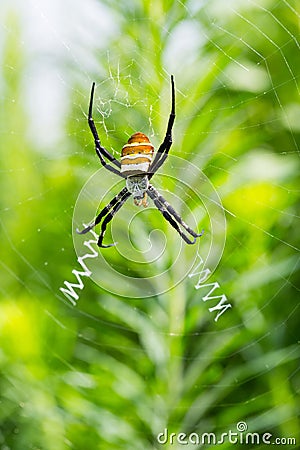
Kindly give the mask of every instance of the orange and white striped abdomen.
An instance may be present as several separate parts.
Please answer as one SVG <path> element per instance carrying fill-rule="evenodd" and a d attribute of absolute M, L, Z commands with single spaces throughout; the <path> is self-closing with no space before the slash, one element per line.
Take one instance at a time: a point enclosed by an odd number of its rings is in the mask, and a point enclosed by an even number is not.
<path fill-rule="evenodd" d="M 140 132 L 137 132 L 130 137 L 127 143 L 123 146 L 122 150 L 121 159 L 121 173 L 127 176 L 143 174 L 147 172 L 151 163 L 153 156 L 154 150 L 154 146 L 150 142 L 149 138 L 144 134 Z"/>

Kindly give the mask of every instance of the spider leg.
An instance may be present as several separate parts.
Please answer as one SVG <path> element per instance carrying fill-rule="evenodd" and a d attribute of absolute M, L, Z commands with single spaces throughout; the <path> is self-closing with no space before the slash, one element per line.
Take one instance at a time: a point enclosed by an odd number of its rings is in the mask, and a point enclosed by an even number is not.
<path fill-rule="evenodd" d="M 93 104 L 94 93 L 95 87 L 95 83 L 93 82 L 91 90 L 89 108 L 88 118 L 88 122 L 89 126 L 94 138 L 95 146 L 96 153 L 99 158 L 101 163 L 105 168 L 114 173 L 118 175 L 123 177 L 119 170 L 116 169 L 107 163 L 104 158 L 105 157 L 115 165 L 119 168 L 121 167 L 121 163 L 108 152 L 101 144 L 97 130 L 92 116 Z"/>
<path fill-rule="evenodd" d="M 171 74 L 171 90 L 172 94 L 171 103 L 171 110 L 165 137 L 164 140 L 158 149 L 149 169 L 149 179 L 151 179 L 155 172 L 159 169 L 166 159 L 172 144 L 172 129 L 174 124 L 175 116 L 175 87 L 174 78 Z"/>
<path fill-rule="evenodd" d="M 91 224 L 81 231 L 80 232 L 77 228 L 76 231 L 79 234 L 85 234 L 88 232 L 98 224 L 99 224 L 103 217 L 105 217 L 110 210 L 122 199 L 124 195 L 128 194 L 128 191 L 126 187 L 124 187 L 107 205 L 103 208 L 99 214 Z"/>
<path fill-rule="evenodd" d="M 123 196 L 119 201 L 120 202 L 116 203 L 109 213 L 106 216 L 102 223 L 101 228 L 101 232 L 98 240 L 97 245 L 102 248 L 108 248 L 117 245 L 117 242 L 110 244 L 106 245 L 102 244 L 106 229 L 108 223 L 112 220 L 114 216 L 117 212 L 120 209 L 131 194 L 132 193 L 126 192 Z"/>
<path fill-rule="evenodd" d="M 155 205 L 163 215 L 168 222 L 173 226 L 187 244 L 193 244 L 196 242 L 196 238 L 202 236 L 204 230 L 199 234 L 193 231 L 182 219 L 174 209 L 158 192 L 151 184 L 147 191 L 150 197 L 153 201 Z M 179 227 L 178 223 L 182 225 L 183 227 L 194 239 L 192 240 L 183 233 Z M 174 221 L 173 217 L 176 219 Z"/>
<path fill-rule="evenodd" d="M 149 185 L 149 189 L 153 192 L 158 200 L 168 211 L 176 220 L 179 224 L 181 224 L 186 231 L 194 237 L 199 237 L 203 235 L 204 231 L 203 229 L 201 233 L 197 233 L 193 230 L 185 223 L 181 217 L 175 210 L 166 200 L 152 185 Z"/>

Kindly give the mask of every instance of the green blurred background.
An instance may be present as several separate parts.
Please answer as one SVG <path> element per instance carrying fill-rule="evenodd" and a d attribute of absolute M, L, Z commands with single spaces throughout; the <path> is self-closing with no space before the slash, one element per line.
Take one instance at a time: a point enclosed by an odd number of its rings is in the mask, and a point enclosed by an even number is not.
<path fill-rule="evenodd" d="M 159 444 L 155 436 L 166 428 L 173 433 L 235 432 L 237 422 L 246 421 L 249 432 L 271 432 L 274 438 L 293 437 L 299 440 L 299 245 L 299 220 L 300 46 L 299 41 L 300 9 L 297 0 L 160 1 L 132 0 L 126 1 L 3 1 L 0 6 L 1 96 L 1 201 L 0 408 L 0 450 L 49 449 L 112 449 L 201 448 L 197 445 Z M 95 119 L 104 145 L 116 154 L 133 131 L 140 130 L 150 135 L 156 146 L 164 135 L 170 104 L 169 73 L 175 74 L 177 91 L 177 113 L 172 154 L 187 159 L 201 169 L 217 189 L 227 216 L 227 241 L 222 258 L 210 281 L 219 283 L 232 306 L 216 321 L 195 285 L 196 278 L 185 278 L 175 289 L 151 298 L 133 298 L 110 294 L 86 278 L 76 307 L 59 291 L 64 280 L 73 281 L 72 269 L 79 269 L 72 239 L 72 216 L 78 194 L 89 177 L 99 169 L 86 119 L 91 81 L 96 80 Z M 137 270 L 151 274 L 172 266 L 175 257 L 172 244 L 180 239 L 156 213 L 139 222 L 141 235 L 147 236 L 153 227 L 163 230 L 168 240 L 162 267 L 156 262 L 138 268 L 111 252 L 111 263 L 122 272 L 142 276 Z M 120 233 L 127 226 L 124 218 L 132 208 L 129 203 L 113 222 Z M 202 243 L 210 237 L 208 216 L 197 227 L 206 230 Z M 102 172 L 104 190 L 114 181 L 113 175 Z M 176 185 L 165 177 L 165 189 L 176 194 Z M 170 288 L 175 276 L 171 268 L 168 273 Z M 221 448 L 233 448 L 232 444 L 224 443 Z M 196 207 L 190 198 L 190 209 Z M 300 448 L 298 444 L 285 447 Z"/>

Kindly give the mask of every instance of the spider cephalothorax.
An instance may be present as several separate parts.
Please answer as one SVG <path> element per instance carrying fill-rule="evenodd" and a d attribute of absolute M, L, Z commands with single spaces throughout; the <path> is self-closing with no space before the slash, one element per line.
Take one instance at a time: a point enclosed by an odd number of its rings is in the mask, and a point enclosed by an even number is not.
<path fill-rule="evenodd" d="M 148 206 L 147 199 L 147 191 L 149 187 L 149 181 L 147 175 L 138 175 L 134 176 L 131 176 L 126 179 L 126 186 L 129 192 L 133 195 L 134 201 L 134 203 L 138 206 L 139 206 L 143 205 L 144 207 Z"/>
<path fill-rule="evenodd" d="M 152 199 L 155 205 L 163 215 L 166 220 L 173 226 L 187 244 L 195 244 L 196 238 L 202 235 L 203 231 L 199 234 L 194 231 L 187 225 L 173 208 L 159 193 L 149 182 L 155 172 L 159 169 L 166 159 L 172 143 L 172 129 L 175 118 L 175 88 L 173 75 L 171 76 L 172 98 L 172 104 L 166 134 L 164 140 L 154 156 L 154 147 L 147 136 L 140 132 L 134 133 L 123 147 L 121 155 L 121 163 L 102 146 L 92 117 L 92 112 L 95 83 L 92 86 L 89 108 L 88 122 L 94 138 L 96 151 L 102 165 L 110 171 L 126 179 L 126 186 L 113 198 L 109 204 L 104 207 L 94 221 L 87 227 L 81 231 L 76 230 L 80 234 L 85 234 L 104 219 L 102 223 L 100 235 L 98 241 L 98 247 L 110 247 L 116 244 L 103 245 L 103 240 L 107 225 L 112 219 L 116 213 L 130 196 L 133 195 L 134 203 L 138 206 L 147 206 L 147 194 Z M 180 224 L 188 234 L 193 237 L 193 241 L 179 228 Z M 114 166 L 106 162 L 105 158 L 111 162 Z"/>

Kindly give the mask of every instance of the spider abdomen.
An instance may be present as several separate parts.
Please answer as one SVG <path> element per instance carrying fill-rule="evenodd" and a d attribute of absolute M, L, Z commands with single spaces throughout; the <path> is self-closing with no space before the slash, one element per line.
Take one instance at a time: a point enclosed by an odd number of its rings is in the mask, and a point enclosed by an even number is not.
<path fill-rule="evenodd" d="M 122 149 L 121 160 L 121 173 L 127 176 L 142 174 L 147 173 L 153 157 L 154 147 L 147 136 L 141 132 L 137 132 L 132 135 Z"/>

